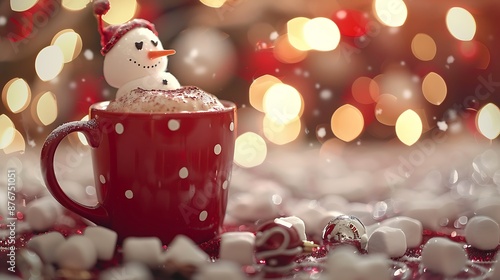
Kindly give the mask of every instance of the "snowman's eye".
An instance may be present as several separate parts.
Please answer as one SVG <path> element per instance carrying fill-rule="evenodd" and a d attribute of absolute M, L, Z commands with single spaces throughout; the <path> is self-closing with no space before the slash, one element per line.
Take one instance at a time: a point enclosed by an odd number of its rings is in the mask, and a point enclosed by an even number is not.
<path fill-rule="evenodd" d="M 136 42 L 135 45 L 138 50 L 142 50 L 143 46 L 143 42 L 142 41 L 140 42 Z"/>
<path fill-rule="evenodd" d="M 158 41 L 151 40 L 151 43 L 156 47 L 158 45 Z"/>

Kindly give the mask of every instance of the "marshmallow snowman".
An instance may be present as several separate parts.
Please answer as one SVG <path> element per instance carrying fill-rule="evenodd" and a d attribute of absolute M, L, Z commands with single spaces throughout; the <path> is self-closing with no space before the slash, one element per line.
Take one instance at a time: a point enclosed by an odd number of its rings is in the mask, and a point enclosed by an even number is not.
<path fill-rule="evenodd" d="M 101 52 L 104 56 L 104 77 L 108 84 L 118 89 L 116 96 L 117 99 L 131 91 L 138 88 L 145 90 L 165 90 L 178 89 L 180 85 L 176 78 L 170 73 L 166 72 L 168 61 L 167 55 L 175 54 L 175 50 L 165 50 L 157 35 L 158 34 L 153 24 L 143 19 L 134 19 L 121 25 L 111 25 L 103 28 L 102 16 L 109 10 L 109 2 L 105 0 L 94 1 L 94 11 L 98 18 L 99 31 L 101 35 L 101 42 L 102 48 Z"/>

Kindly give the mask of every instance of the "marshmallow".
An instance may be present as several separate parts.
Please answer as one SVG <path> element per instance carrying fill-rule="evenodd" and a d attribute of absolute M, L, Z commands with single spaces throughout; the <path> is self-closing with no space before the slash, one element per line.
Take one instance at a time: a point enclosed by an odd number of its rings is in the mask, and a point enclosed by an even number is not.
<path fill-rule="evenodd" d="M 218 262 L 205 265 L 202 266 L 197 273 L 193 278 L 195 280 L 218 280 L 223 279 L 240 280 L 244 280 L 248 278 L 241 271 L 240 267 L 231 262 L 218 261 Z"/>
<path fill-rule="evenodd" d="M 139 262 L 150 266 L 154 266 L 159 265 L 162 261 L 162 244 L 159 238 L 155 237 L 129 237 L 124 240 L 123 245 L 123 257 L 125 262 Z"/>
<path fill-rule="evenodd" d="M 263 196 L 257 195 L 253 193 L 244 193 L 236 196 L 231 200 L 229 200 L 228 208 L 233 217 L 245 221 L 256 221 L 260 219 L 265 220 L 276 218 L 280 215 L 280 210 L 277 204 L 275 204 L 270 196 Z"/>
<path fill-rule="evenodd" d="M 44 272 L 44 265 L 39 255 L 32 251 L 27 249 L 21 249 L 17 251 L 16 257 L 16 261 L 18 265 L 19 263 L 18 269 L 22 276 L 26 279 L 35 279 L 39 276 Z"/>
<path fill-rule="evenodd" d="M 60 245 L 56 251 L 56 258 L 58 265 L 62 268 L 78 270 L 89 270 L 96 264 L 97 260 L 97 252 L 95 247 L 90 239 L 84 236 L 78 235 L 73 235 Z"/>
<path fill-rule="evenodd" d="M 32 231 L 32 229 L 29 223 L 22 221 L 18 221 L 16 225 L 16 232 L 17 234 L 21 234 L 27 232 Z"/>
<path fill-rule="evenodd" d="M 99 260 L 109 260 L 113 257 L 115 250 L 117 239 L 117 233 L 109 229 L 98 226 L 93 227 L 87 227 L 84 232 L 84 236 L 88 237 L 93 243 L 96 248 Z"/>
<path fill-rule="evenodd" d="M 366 226 L 366 232 L 368 239 L 374 231 L 381 226 L 381 223 L 374 223 L 374 224 Z"/>
<path fill-rule="evenodd" d="M 488 217 L 482 216 L 475 216 L 469 220 L 465 228 L 465 236 L 467 243 L 476 248 L 482 250 L 495 250 L 500 243 L 500 227 L 498 223 L 492 219 Z"/>
<path fill-rule="evenodd" d="M 422 248 L 421 259 L 422 264 L 428 269 L 434 272 L 442 274 L 445 276 L 450 277 L 455 275 L 462 271 L 466 264 L 468 258 L 466 253 L 461 244 L 452 241 L 446 238 L 440 237 L 431 238 Z"/>
<path fill-rule="evenodd" d="M 46 263 L 52 263 L 56 261 L 56 252 L 59 246 L 65 242 L 65 239 L 61 233 L 55 231 L 49 232 L 44 234 L 35 236 L 30 239 L 27 244 L 27 248 L 28 248 L 38 254 L 42 260 Z"/>
<path fill-rule="evenodd" d="M 263 180 L 254 181 L 249 179 L 252 183 L 252 187 L 246 186 L 244 193 L 240 193 L 232 196 L 228 203 L 228 212 L 231 213 L 234 218 L 245 221 L 269 220 L 280 216 L 283 201 L 287 200 L 290 195 L 288 190 L 285 189 L 273 181 Z"/>
<path fill-rule="evenodd" d="M 144 280 L 153 280 L 153 276 L 152 276 L 150 271 L 145 265 L 138 263 L 127 263 L 121 267 L 113 268 L 106 270 L 100 273 L 99 280 L 139 280 L 137 279 Z"/>
<path fill-rule="evenodd" d="M 356 254 L 358 250 L 355 247 L 347 245 L 348 246 L 343 246 L 336 249 L 330 252 L 327 259 L 327 267 L 330 271 L 333 270 L 342 270 L 343 267 L 348 267 L 352 265 L 356 262 L 357 258 Z M 342 278 L 339 274 L 339 278 Z"/>
<path fill-rule="evenodd" d="M 62 207 L 52 196 L 48 195 L 43 197 L 36 199 L 28 203 L 26 213 L 26 220 L 35 231 L 44 231 L 49 229 L 54 226 L 57 220 L 62 213 Z"/>
<path fill-rule="evenodd" d="M 391 275 L 391 271 L 388 260 L 381 255 L 373 254 L 375 255 L 367 255 L 359 256 L 353 252 L 356 252 L 346 247 L 342 247 L 336 249 L 328 256 L 326 266 L 327 267 L 325 273 L 330 277 L 325 277 L 325 279 L 331 279 L 354 280 L 358 279 L 373 280 L 387 280 L 392 279 Z"/>
<path fill-rule="evenodd" d="M 392 272 L 387 259 L 379 255 L 368 257 L 363 257 L 359 263 L 361 275 L 356 279 L 377 280 L 389 280 L 393 279 Z"/>
<path fill-rule="evenodd" d="M 381 226 L 389 226 L 389 227 L 401 229 L 405 233 L 406 243 L 408 248 L 414 248 L 421 245 L 422 239 L 423 227 L 421 222 L 415 219 L 410 218 L 408 217 L 401 216 L 397 217 L 390 218 L 381 222 Z"/>
<path fill-rule="evenodd" d="M 189 238 L 183 235 L 177 235 L 172 242 L 168 245 L 167 252 L 163 256 L 164 261 L 173 261 L 179 264 L 184 264 L 198 266 L 202 265 L 209 261 L 209 256 L 203 251 Z"/>
<path fill-rule="evenodd" d="M 406 238 L 404 233 L 401 229 L 393 228 L 385 226 L 381 226 L 374 231 L 371 235 L 368 241 L 367 248 L 368 253 L 372 254 L 375 253 L 381 253 L 386 255 L 392 258 L 396 257 L 400 257 L 405 254 L 407 249 Z"/>
<path fill-rule="evenodd" d="M 314 236 L 321 236 L 323 229 L 326 226 L 322 222 L 327 219 L 328 213 L 325 209 L 318 205 L 316 201 L 303 200 L 297 203 L 294 208 L 290 209 L 292 215 L 293 215 L 304 221 L 305 227 L 305 231 L 307 235 Z"/>
<path fill-rule="evenodd" d="M 441 211 L 441 207 L 435 203 L 417 202 L 409 207 L 407 210 L 402 211 L 401 215 L 404 216 L 415 219 L 421 222 L 422 226 L 427 229 L 435 230 L 439 230 L 441 227 L 441 222 L 446 218 L 444 213 Z"/>
<path fill-rule="evenodd" d="M 278 219 L 289 223 L 293 225 L 293 226 L 297 231 L 301 240 L 307 240 L 307 238 L 305 230 L 305 225 L 304 221 L 299 218 L 295 216 L 287 216 L 289 217 L 284 217 L 278 218 Z"/>
<path fill-rule="evenodd" d="M 500 203 L 499 198 L 495 197 L 496 202 L 491 202 L 486 204 L 486 203 L 482 205 L 478 203 L 478 204 L 475 210 L 476 215 L 481 216 L 485 216 L 489 217 L 494 220 L 499 224 L 500 224 Z"/>
<path fill-rule="evenodd" d="M 227 232 L 221 235 L 220 248 L 220 259 L 223 260 L 233 261 L 241 265 L 250 265 L 254 264 L 254 255 L 255 235 L 250 232 Z"/>

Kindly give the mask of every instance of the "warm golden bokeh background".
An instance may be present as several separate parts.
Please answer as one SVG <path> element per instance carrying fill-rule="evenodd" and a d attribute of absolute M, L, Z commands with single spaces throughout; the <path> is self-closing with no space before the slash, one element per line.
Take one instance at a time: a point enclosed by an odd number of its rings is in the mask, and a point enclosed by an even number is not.
<path fill-rule="evenodd" d="M 373 142 L 412 146 L 420 140 L 441 134 L 470 135 L 480 142 L 495 141 L 500 130 L 500 29 L 496 28 L 500 5 L 497 0 L 473 1 L 422 1 L 382 0 L 369 1 L 291 0 L 176 0 L 111 0 L 111 10 L 103 19 L 109 24 L 120 24 L 134 17 L 147 19 L 155 24 L 164 47 L 177 49 L 177 54 L 169 58 L 169 70 L 185 85 L 194 84 L 224 99 L 235 101 L 239 106 L 239 121 L 235 160 L 240 166 L 253 167 L 264 161 L 268 149 L 297 145 L 317 148 L 322 153 L 340 154 L 347 147 Z M 38 148 L 51 130 L 62 123 L 84 118 L 91 103 L 113 99 L 116 90 L 107 85 L 102 76 L 102 60 L 96 21 L 88 0 L 13 0 L 0 2 L 0 86 L 3 90 L 0 112 L 0 154 L 10 154 Z"/>

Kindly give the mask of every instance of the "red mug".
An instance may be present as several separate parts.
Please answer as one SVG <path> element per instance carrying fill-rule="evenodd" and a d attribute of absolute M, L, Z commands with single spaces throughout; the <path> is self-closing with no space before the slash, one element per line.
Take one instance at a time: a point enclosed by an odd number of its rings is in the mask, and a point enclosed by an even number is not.
<path fill-rule="evenodd" d="M 198 243 L 210 240 L 218 234 L 223 222 L 227 205 L 228 187 L 231 175 L 235 140 L 235 104 L 223 100 L 225 109 L 221 111 L 213 111 L 170 113 L 130 113 L 105 111 L 109 102 L 96 103 L 90 107 L 90 120 L 70 122 L 62 125 L 51 132 L 44 144 L 41 154 L 41 165 L 43 177 L 49 190 L 58 202 L 68 209 L 99 225 L 107 227 L 117 232 L 120 242 L 127 237 L 159 237 L 164 244 L 168 244 L 178 234 L 186 235 Z M 85 206 L 69 198 L 61 188 L 54 173 L 54 154 L 61 140 L 69 134 L 77 131 L 83 133 L 92 149 L 92 159 L 98 202 L 94 207 Z"/>

